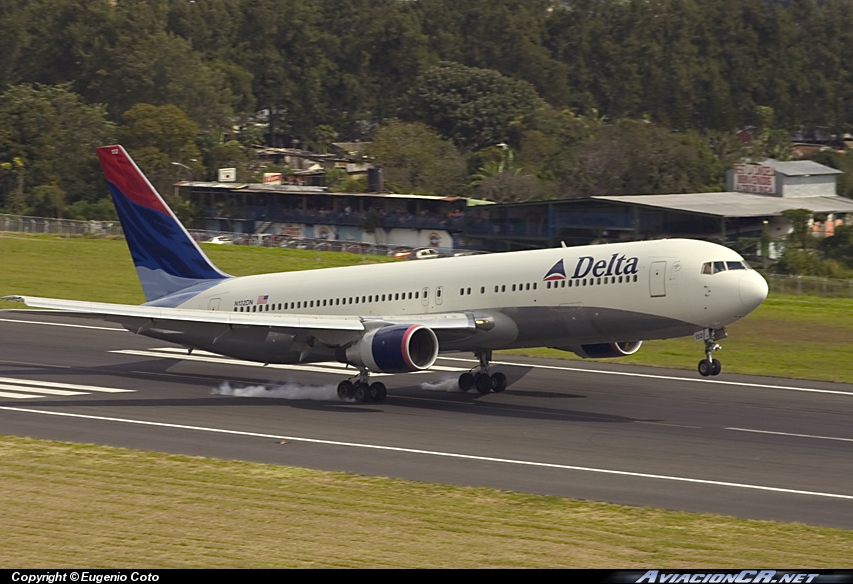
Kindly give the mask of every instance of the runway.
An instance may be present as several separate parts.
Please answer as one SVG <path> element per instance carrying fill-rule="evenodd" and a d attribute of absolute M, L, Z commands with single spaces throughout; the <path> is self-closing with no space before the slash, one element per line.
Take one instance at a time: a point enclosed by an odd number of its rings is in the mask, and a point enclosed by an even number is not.
<path fill-rule="evenodd" d="M 614 362 L 586 362 L 512 358 L 493 365 L 513 382 L 505 393 L 482 396 L 451 389 L 453 379 L 476 363 L 468 354 L 440 357 L 437 370 L 422 374 L 383 376 L 389 396 L 382 404 L 341 403 L 333 394 L 336 383 L 353 372 L 335 364 L 304 367 L 260 366 L 182 349 L 132 334 L 106 322 L 66 318 L 52 313 L 0 311 L 0 433 L 323 469 L 560 496 L 633 505 L 853 528 L 853 385 L 726 374 L 706 380 L 691 372 L 625 366 Z"/>

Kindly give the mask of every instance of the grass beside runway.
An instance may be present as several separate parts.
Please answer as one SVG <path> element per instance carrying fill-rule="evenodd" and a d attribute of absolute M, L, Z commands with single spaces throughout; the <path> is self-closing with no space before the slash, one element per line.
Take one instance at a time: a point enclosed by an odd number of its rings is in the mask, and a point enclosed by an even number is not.
<path fill-rule="evenodd" d="M 848 561 L 853 547 L 853 531 L 589 502 L 476 488 L 446 486 L 296 468 L 13 437 L 0 437 L 0 523 L 3 527 L 0 567 L 222 567 L 682 567 L 686 568 L 763 566 L 834 568 Z"/>
<path fill-rule="evenodd" d="M 756 311 L 728 328 L 729 337 L 719 342 L 723 349 L 713 355 L 723 363 L 723 372 L 730 372 L 791 378 L 853 383 L 853 299 L 815 297 L 811 296 L 770 296 Z M 703 345 L 689 338 L 644 342 L 637 354 L 607 361 L 622 363 L 691 370 L 695 371 L 699 360 L 703 357 Z M 553 349 L 542 348 L 507 351 L 506 353 L 536 357 L 581 360 L 573 354 Z"/>
<path fill-rule="evenodd" d="M 124 240 L 96 238 L 69 238 L 0 233 L 0 296 L 16 294 L 58 298 L 132 304 L 142 304 L 145 300 Z M 393 261 L 390 257 L 344 253 L 228 245 L 200 244 L 204 251 L 221 270 L 234 276 L 346 266 Z M 21 304 L 0 301 L 0 308 L 22 308 Z"/>
<path fill-rule="evenodd" d="M 723 371 L 728 372 L 853 383 L 853 299 L 800 296 L 771 296 L 753 314 L 729 327 L 729 337 L 721 342 L 723 349 L 714 355 L 723 362 Z M 0 295 L 16 294 L 134 304 L 142 303 L 144 299 L 124 241 L 118 240 L 15 235 L 0 235 Z M 285 249 L 203 244 L 204 249 L 214 263 L 227 273 L 239 275 L 353 265 L 365 262 L 393 261 L 386 257 Z M 693 370 L 703 355 L 703 345 L 687 338 L 645 342 L 637 354 L 616 360 L 623 363 Z M 509 353 L 539 357 L 577 359 L 574 354 L 552 349 L 525 349 Z M 0 308 L 23 308 L 20 304 L 0 301 Z"/>

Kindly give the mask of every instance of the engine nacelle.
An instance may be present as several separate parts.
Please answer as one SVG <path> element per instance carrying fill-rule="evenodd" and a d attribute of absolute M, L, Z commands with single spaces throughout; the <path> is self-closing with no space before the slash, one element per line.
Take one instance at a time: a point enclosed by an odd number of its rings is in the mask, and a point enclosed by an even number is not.
<path fill-rule="evenodd" d="M 343 355 L 339 355 L 339 360 L 358 366 L 363 366 L 372 372 L 393 373 L 402 373 L 423 370 L 432 366 L 438 355 L 439 344 L 436 335 L 430 328 L 420 325 L 393 325 L 370 330 L 358 341 L 344 350 Z"/>
<path fill-rule="evenodd" d="M 567 347 L 560 347 L 560 349 L 571 351 L 583 358 L 610 358 L 631 355 L 637 352 L 642 345 L 642 341 L 630 341 L 627 342 L 588 344 L 584 345 Z"/>

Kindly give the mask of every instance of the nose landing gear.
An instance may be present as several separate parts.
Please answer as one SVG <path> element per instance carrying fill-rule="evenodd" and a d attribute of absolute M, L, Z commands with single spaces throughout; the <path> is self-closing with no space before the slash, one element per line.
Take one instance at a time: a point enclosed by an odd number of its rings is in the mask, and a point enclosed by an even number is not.
<path fill-rule="evenodd" d="M 464 373 L 460 376 L 458 381 L 459 387 L 463 392 L 467 392 L 475 388 L 480 394 L 484 395 L 492 392 L 497 393 L 503 392 L 507 386 L 507 378 L 503 373 L 497 372 L 493 374 L 489 374 L 489 362 L 492 356 L 492 351 L 475 352 L 475 356 L 479 359 L 480 364 L 469 372 Z"/>
<path fill-rule="evenodd" d="M 339 383 L 337 389 L 337 396 L 343 401 L 355 400 L 360 403 L 375 402 L 379 403 L 383 402 L 387 395 L 387 390 L 385 385 L 380 382 L 369 383 L 369 373 L 366 369 L 362 368 L 357 377 L 352 380 L 344 380 Z"/>
<path fill-rule="evenodd" d="M 711 330 L 713 329 L 705 329 L 702 333 L 704 337 L 705 359 L 698 362 L 698 372 L 704 377 L 717 375 L 721 372 L 722 368 L 720 361 L 712 357 L 713 352 L 721 349 L 721 346 L 715 341 L 725 338 L 727 335 L 725 329 Z"/>

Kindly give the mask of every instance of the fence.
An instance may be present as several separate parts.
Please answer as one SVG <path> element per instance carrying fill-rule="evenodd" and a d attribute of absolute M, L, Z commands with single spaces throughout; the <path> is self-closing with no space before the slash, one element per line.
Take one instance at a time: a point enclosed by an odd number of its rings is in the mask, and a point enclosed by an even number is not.
<path fill-rule="evenodd" d="M 853 279 L 834 279 L 802 276 L 780 275 L 764 275 L 769 285 L 770 294 L 779 295 L 808 295 L 824 297 L 853 298 Z"/>
<path fill-rule="evenodd" d="M 86 221 L 10 215 L 0 214 L 0 232 L 14 232 L 36 234 L 69 235 L 97 234 L 104 235 L 123 235 L 120 224 L 116 221 Z"/>

